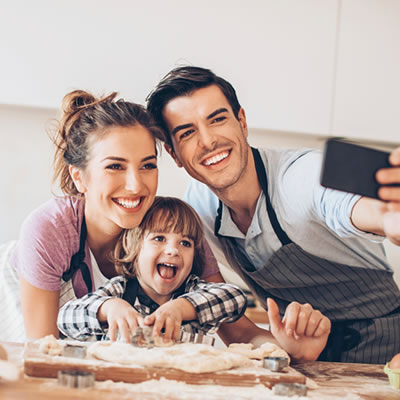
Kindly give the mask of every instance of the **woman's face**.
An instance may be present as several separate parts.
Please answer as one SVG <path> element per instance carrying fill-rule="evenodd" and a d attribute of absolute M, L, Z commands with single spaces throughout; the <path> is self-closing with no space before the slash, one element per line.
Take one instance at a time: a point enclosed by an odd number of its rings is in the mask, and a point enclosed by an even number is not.
<path fill-rule="evenodd" d="M 86 222 L 103 234 L 113 236 L 119 233 L 122 228 L 131 228 L 139 225 L 144 215 L 153 202 L 157 190 L 158 178 L 157 159 L 154 139 L 148 130 L 140 125 L 129 127 L 118 127 L 112 128 L 102 136 L 93 135 L 89 143 L 89 155 L 87 167 L 83 170 L 71 167 L 70 172 L 79 191 L 84 194 L 86 200 L 85 207 Z"/>

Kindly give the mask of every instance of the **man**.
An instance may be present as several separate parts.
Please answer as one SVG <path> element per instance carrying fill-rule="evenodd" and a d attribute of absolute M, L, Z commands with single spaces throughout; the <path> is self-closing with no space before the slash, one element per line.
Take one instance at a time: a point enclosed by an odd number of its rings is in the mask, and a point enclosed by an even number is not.
<path fill-rule="evenodd" d="M 292 151 L 253 149 L 247 143 L 248 130 L 245 113 L 239 103 L 234 89 L 228 82 L 206 69 L 188 66 L 174 69 L 165 77 L 148 97 L 148 108 L 167 133 L 166 148 L 179 167 L 184 167 L 193 179 L 184 197 L 202 217 L 207 237 L 218 260 L 227 259 L 230 266 L 243 278 L 266 308 L 266 298 L 271 297 L 278 303 L 281 313 L 290 302 L 297 301 L 310 304 L 331 319 L 333 324 L 328 343 L 320 359 L 348 362 L 384 363 L 400 350 L 400 292 L 393 279 L 393 273 L 387 262 L 381 242 L 385 237 L 400 245 L 400 189 L 385 187 L 379 190 L 380 198 L 386 202 L 324 188 L 319 183 L 321 153 L 307 149 Z M 377 178 L 383 185 L 400 181 L 400 148 L 391 154 L 390 163 L 398 167 L 379 171 Z"/>

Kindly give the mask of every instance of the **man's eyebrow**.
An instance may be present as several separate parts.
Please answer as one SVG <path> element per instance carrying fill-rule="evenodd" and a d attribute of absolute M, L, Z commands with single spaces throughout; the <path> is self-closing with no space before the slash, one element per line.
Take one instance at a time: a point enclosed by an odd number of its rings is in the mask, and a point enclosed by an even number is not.
<path fill-rule="evenodd" d="M 178 131 L 192 127 L 194 125 L 191 123 L 187 123 L 189 124 L 184 124 L 176 126 L 172 131 L 170 135 L 175 136 Z M 219 114 L 224 112 L 228 112 L 228 109 L 224 108 L 221 108 L 214 111 L 205 118 L 208 120 Z"/>
<path fill-rule="evenodd" d="M 224 108 L 219 108 L 221 109 L 218 109 L 213 112 L 207 116 L 207 119 L 210 119 L 219 114 L 224 112 L 228 112 L 228 109 Z"/>
<path fill-rule="evenodd" d="M 172 136 L 175 136 L 178 131 L 192 127 L 193 125 L 192 123 L 188 123 L 188 124 L 179 125 L 174 128 L 171 133 Z"/>

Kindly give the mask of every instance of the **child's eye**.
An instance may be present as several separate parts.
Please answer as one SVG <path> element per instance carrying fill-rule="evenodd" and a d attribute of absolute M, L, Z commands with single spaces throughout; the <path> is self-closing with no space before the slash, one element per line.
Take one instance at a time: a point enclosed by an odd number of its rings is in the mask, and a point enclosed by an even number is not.
<path fill-rule="evenodd" d="M 123 168 L 121 164 L 117 163 L 112 163 L 114 164 L 111 164 L 107 166 L 106 165 L 106 169 L 117 170 L 121 170 Z"/>
<path fill-rule="evenodd" d="M 192 247 L 192 245 L 191 241 L 187 240 L 182 240 L 181 243 L 183 246 L 188 247 Z"/>
<path fill-rule="evenodd" d="M 158 235 L 154 237 L 153 238 L 154 241 L 159 241 L 161 242 L 165 240 L 165 237 L 161 235 Z"/>

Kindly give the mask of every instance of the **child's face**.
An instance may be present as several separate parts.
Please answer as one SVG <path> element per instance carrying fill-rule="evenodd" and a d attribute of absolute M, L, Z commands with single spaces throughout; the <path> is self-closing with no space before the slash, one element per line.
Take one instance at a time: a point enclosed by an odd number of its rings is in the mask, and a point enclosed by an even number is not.
<path fill-rule="evenodd" d="M 171 298 L 171 294 L 183 283 L 191 271 L 192 267 L 195 247 L 193 241 L 187 237 L 179 233 L 161 233 L 151 232 L 144 236 L 143 243 L 137 261 L 137 276 L 140 284 L 147 295 L 160 305 L 166 302 Z"/>

